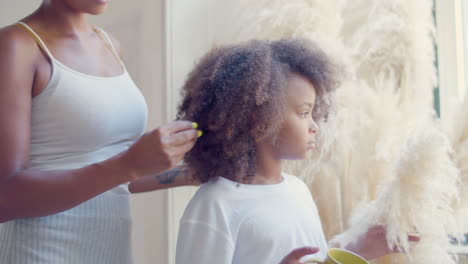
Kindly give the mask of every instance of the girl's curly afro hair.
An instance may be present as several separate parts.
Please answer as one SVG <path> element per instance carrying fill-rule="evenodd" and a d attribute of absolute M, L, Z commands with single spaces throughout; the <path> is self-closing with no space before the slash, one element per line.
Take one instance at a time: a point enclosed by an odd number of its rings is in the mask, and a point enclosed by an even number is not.
<path fill-rule="evenodd" d="M 250 182 L 256 172 L 256 157 L 255 142 L 266 139 L 273 140 L 281 127 L 285 106 L 285 95 L 289 77 L 293 74 L 298 74 L 306 78 L 313 84 L 317 97 L 313 116 L 316 120 L 324 115 L 328 106 L 324 96 L 338 85 L 338 69 L 314 43 L 301 39 L 286 39 L 275 41 L 263 41 L 255 40 L 238 45 L 217 48 L 205 55 L 191 73 L 182 90 L 183 101 L 179 107 L 177 118 L 199 122 L 199 128 L 205 133 L 197 141 L 194 147 L 185 155 L 185 161 L 194 172 L 193 178 L 205 182 L 214 177 L 221 176 L 240 182 Z"/>

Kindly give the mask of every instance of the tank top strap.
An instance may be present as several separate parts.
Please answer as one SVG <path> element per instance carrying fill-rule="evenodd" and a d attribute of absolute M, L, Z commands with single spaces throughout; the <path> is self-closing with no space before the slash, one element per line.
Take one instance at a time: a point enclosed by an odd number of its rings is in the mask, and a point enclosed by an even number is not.
<path fill-rule="evenodd" d="M 93 26 L 94 31 L 99 34 L 113 54 L 118 60 L 124 69 L 125 69 L 125 66 L 120 56 L 112 42 L 109 36 L 102 28 Z"/>
<path fill-rule="evenodd" d="M 32 38 L 36 41 L 40 48 L 44 51 L 51 61 L 53 61 L 53 57 L 51 53 L 45 44 L 36 32 L 24 22 L 17 22 L 15 25 L 21 28 L 31 35 Z"/>

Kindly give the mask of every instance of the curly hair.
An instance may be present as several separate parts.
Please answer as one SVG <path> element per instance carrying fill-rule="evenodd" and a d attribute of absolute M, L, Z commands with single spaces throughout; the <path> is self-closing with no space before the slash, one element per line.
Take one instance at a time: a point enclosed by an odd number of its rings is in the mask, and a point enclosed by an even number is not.
<path fill-rule="evenodd" d="M 286 39 L 275 41 L 253 40 L 242 44 L 217 48 L 205 55 L 190 74 L 182 90 L 183 99 L 178 110 L 177 119 L 193 120 L 197 122 L 205 134 L 197 140 L 195 146 L 185 155 L 185 162 L 194 172 L 193 177 L 204 182 L 219 175 L 235 181 L 249 183 L 254 176 L 256 171 L 256 154 L 255 143 L 263 139 L 274 140 L 281 127 L 286 105 L 286 89 L 291 73 L 303 76 L 313 84 L 316 94 L 316 105 L 313 116 L 316 120 L 325 114 L 328 104 L 324 96 L 338 85 L 338 69 L 323 52 L 314 43 L 301 39 Z"/>

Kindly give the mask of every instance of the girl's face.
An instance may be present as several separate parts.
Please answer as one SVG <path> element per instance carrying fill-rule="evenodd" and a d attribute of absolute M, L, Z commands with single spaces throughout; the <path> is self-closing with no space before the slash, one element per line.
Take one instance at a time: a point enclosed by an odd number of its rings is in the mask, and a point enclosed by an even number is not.
<path fill-rule="evenodd" d="M 314 108 L 316 96 L 314 87 L 310 81 L 300 75 L 292 74 L 288 84 L 286 97 L 287 105 L 284 122 L 278 135 L 277 142 L 274 147 L 278 159 L 302 159 L 306 157 L 306 152 L 315 148 L 316 132 L 317 134 L 318 127 L 312 117 L 312 113 Z"/>

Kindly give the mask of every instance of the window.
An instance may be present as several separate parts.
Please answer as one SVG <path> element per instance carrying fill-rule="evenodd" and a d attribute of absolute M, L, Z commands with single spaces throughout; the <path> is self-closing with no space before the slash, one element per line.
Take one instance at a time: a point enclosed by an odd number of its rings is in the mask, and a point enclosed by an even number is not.
<path fill-rule="evenodd" d="M 466 91 L 466 86 L 465 73 L 466 69 L 465 65 L 468 59 L 466 50 L 468 50 L 468 42 L 464 41 L 464 38 L 468 38 L 468 2 L 461 0 L 448 1 L 440 0 L 435 0 L 435 16 L 437 31 L 436 35 L 437 57 L 436 61 L 438 70 L 439 78 L 440 110 L 440 115 L 443 121 L 445 117 L 452 115 L 456 108 L 456 105 L 463 101 Z"/>
<path fill-rule="evenodd" d="M 440 116 L 444 125 L 448 125 L 446 117 L 450 116 L 457 110 L 457 106 L 463 102 L 467 93 L 468 83 L 467 84 L 468 68 L 468 2 L 463 0 L 455 0 L 451 1 L 441 0 L 435 0 L 435 17 L 437 30 L 436 43 L 437 56 L 436 61 L 439 77 L 439 86 L 435 93 L 436 110 L 438 105 L 438 96 L 440 93 Z M 468 234 L 465 234 L 464 241 L 460 241 L 463 245 L 456 245 L 457 241 L 453 239 L 454 245 L 451 251 L 460 255 L 460 263 L 466 263 L 468 259 Z"/>

